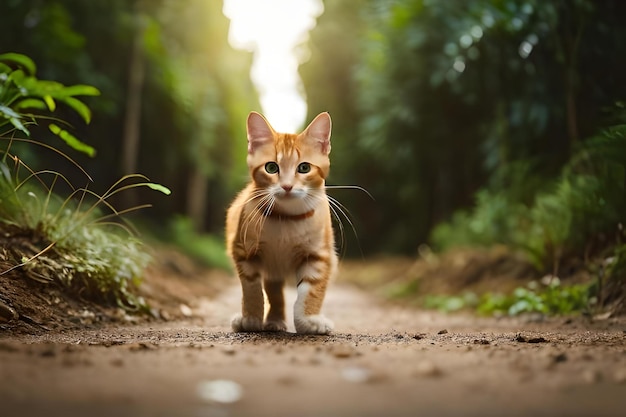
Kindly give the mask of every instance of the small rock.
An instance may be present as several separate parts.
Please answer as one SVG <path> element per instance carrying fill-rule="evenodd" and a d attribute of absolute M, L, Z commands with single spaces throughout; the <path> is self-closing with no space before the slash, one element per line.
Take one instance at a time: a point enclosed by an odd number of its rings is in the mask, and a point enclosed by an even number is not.
<path fill-rule="evenodd" d="M 19 350 L 17 346 L 11 343 L 5 342 L 0 342 L 0 351 L 9 352 L 18 352 Z"/>
<path fill-rule="evenodd" d="M 599 321 L 606 320 L 612 317 L 612 312 L 607 312 L 599 314 L 593 316 L 593 319 Z"/>
<path fill-rule="evenodd" d="M 372 377 L 372 373 L 369 369 L 362 367 L 354 366 L 349 367 L 341 369 L 341 375 L 344 380 L 354 383 L 364 383 L 369 381 Z"/>
<path fill-rule="evenodd" d="M 433 363 L 429 361 L 423 361 L 416 366 L 415 372 L 416 376 L 425 377 L 437 377 L 443 374 L 442 370 Z"/>
<path fill-rule="evenodd" d="M 482 345 L 489 345 L 490 343 L 490 341 L 486 339 L 476 339 L 472 342 L 475 344 Z"/>
<path fill-rule="evenodd" d="M 437 332 L 439 333 L 436 333 L 440 335 L 444 334 L 447 334 L 448 332 L 448 330 L 447 329 L 443 329 Z"/>
<path fill-rule="evenodd" d="M 155 345 L 150 343 L 138 342 L 140 343 L 136 343 L 128 345 L 128 348 L 132 351 L 157 350 L 155 349 L 159 348 Z"/>
<path fill-rule="evenodd" d="M 330 349 L 330 352 L 334 357 L 344 359 L 342 358 L 347 358 L 355 356 L 357 353 L 356 349 L 352 346 L 345 344 L 341 345 L 335 346 Z"/>
<path fill-rule="evenodd" d="M 620 384 L 626 384 L 626 368 L 622 368 L 617 370 L 614 375 L 614 382 Z"/>
<path fill-rule="evenodd" d="M 582 377 L 585 382 L 591 384 L 599 382 L 602 380 L 602 374 L 600 371 L 592 369 L 588 369 L 584 371 L 583 372 Z"/>
<path fill-rule="evenodd" d="M 229 356 L 232 356 L 236 354 L 237 352 L 237 350 L 232 346 L 227 346 L 222 349 L 222 351 L 223 353 Z"/>
<path fill-rule="evenodd" d="M 533 337 L 528 339 L 523 336 L 523 335 L 519 334 L 515 337 L 514 341 L 522 343 L 529 343 L 533 344 L 540 343 L 546 343 L 547 341 L 545 338 L 541 337 Z"/>
<path fill-rule="evenodd" d="M 162 309 L 160 309 L 159 312 L 160 318 L 165 321 L 170 321 L 171 319 L 171 315 L 166 310 Z"/>
<path fill-rule="evenodd" d="M 219 380 L 202 381 L 198 384 L 197 391 L 199 397 L 205 401 L 226 404 L 231 404 L 240 400 L 243 395 L 243 388 L 236 381 L 217 379 Z"/>
<path fill-rule="evenodd" d="M 184 317 L 191 317 L 193 314 L 193 312 L 191 308 L 185 304 L 181 304 L 179 307 L 180 310 Z"/>
<path fill-rule="evenodd" d="M 294 385 L 297 383 L 297 379 L 294 375 L 288 374 L 286 375 L 280 376 L 277 380 L 278 385 L 289 386 Z"/>
<path fill-rule="evenodd" d="M 566 362 L 568 359 L 567 355 L 564 353 L 560 353 L 558 354 L 553 356 L 551 359 L 553 363 L 559 363 Z"/>
<path fill-rule="evenodd" d="M 0 323 L 6 322 L 10 322 L 18 319 L 19 315 L 16 310 L 3 301 L 1 299 L 0 302 Z"/>
<path fill-rule="evenodd" d="M 39 353 L 39 356 L 44 357 L 55 357 L 57 353 L 53 346 L 49 346 L 47 347 Z"/>

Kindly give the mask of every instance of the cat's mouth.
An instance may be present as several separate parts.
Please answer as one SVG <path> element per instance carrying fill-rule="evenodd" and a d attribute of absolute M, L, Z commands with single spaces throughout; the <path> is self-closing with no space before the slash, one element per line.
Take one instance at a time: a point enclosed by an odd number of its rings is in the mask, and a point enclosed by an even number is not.
<path fill-rule="evenodd" d="M 286 200 L 301 199 L 307 194 L 303 191 L 298 189 L 293 189 L 287 190 L 281 189 L 276 195 L 276 197 L 282 200 Z"/>

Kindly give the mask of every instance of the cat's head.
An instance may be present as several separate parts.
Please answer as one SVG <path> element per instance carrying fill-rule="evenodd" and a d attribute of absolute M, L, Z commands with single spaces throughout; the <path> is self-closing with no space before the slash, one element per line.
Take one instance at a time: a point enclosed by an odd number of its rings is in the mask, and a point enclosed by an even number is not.
<path fill-rule="evenodd" d="M 330 166 L 329 154 L 331 149 L 330 139 L 331 131 L 331 119 L 328 113 L 320 113 L 301 134 L 277 133 L 262 115 L 252 111 L 247 120 L 248 152 L 247 161 L 251 177 L 258 189 L 262 189 L 273 198 L 279 208 L 291 214 L 296 214 L 305 208 L 312 209 L 319 199 L 320 193 L 324 193 L 325 178 L 328 174 Z"/>

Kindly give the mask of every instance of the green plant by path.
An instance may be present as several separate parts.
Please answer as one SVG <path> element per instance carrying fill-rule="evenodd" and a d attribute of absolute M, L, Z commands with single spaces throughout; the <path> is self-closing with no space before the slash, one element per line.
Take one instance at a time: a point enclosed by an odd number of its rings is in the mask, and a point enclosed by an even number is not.
<path fill-rule="evenodd" d="M 465 309 L 470 309 L 485 315 L 504 315 L 515 316 L 526 313 L 538 313 L 546 315 L 565 315 L 588 311 L 593 308 L 597 301 L 595 294 L 596 288 L 591 284 L 562 285 L 558 278 L 548 276 L 539 283 L 534 281 L 527 286 L 516 288 L 511 294 L 491 293 L 486 293 L 480 296 L 470 292 L 455 296 L 443 295 L 430 295 L 425 298 L 422 305 L 426 308 L 435 309 L 445 312 L 453 312 Z"/>
<path fill-rule="evenodd" d="M 65 86 L 55 81 L 41 80 L 36 77 L 36 65 L 29 57 L 15 53 L 0 54 L 0 135 L 5 136 L 16 130 L 30 138 L 30 131 L 27 125 L 34 124 L 39 120 L 47 120 L 49 130 L 74 149 L 90 156 L 95 156 L 95 149 L 81 141 L 57 123 L 65 125 L 63 121 L 50 115 L 57 107 L 57 102 L 62 103 L 72 109 L 88 124 L 91 120 L 91 109 L 76 96 L 96 96 L 100 94 L 99 90 L 92 86 L 84 85 Z"/>
<path fill-rule="evenodd" d="M 35 242 L 27 245 L 29 249 L 9 248 L 14 257 L 12 266 L 0 272 L 0 276 L 21 268 L 28 277 L 44 282 L 54 281 L 82 295 L 117 304 L 128 309 L 143 309 L 147 306 L 132 290 L 138 283 L 149 260 L 148 254 L 132 232 L 132 226 L 123 219 L 122 215 L 150 206 L 146 204 L 119 210 L 110 203 L 111 198 L 122 192 L 139 187 L 145 187 L 167 194 L 171 192 L 165 187 L 151 182 L 142 175 L 128 175 L 119 180 L 102 195 L 95 194 L 87 187 L 75 187 L 61 173 L 50 170 L 33 171 L 14 150 L 13 143 L 18 142 L 41 147 L 60 154 L 72 162 L 71 158 L 52 146 L 31 138 L 30 126 L 46 120 L 50 130 L 73 149 L 91 156 L 95 156 L 95 151 L 59 125 L 70 126 L 66 122 L 53 116 L 57 101 L 65 104 L 79 114 L 87 124 L 91 121 L 91 113 L 88 107 L 75 97 L 82 95 L 99 95 L 98 90 L 90 86 L 80 85 L 67 87 L 59 83 L 37 79 L 35 64 L 26 56 L 10 53 L 0 55 L 0 138 L 6 142 L 0 162 L 0 228 L 10 241 L 19 242 L 27 236 Z M 61 182 L 72 190 L 66 198 L 58 197 L 55 189 Z M 89 180 L 86 171 L 79 167 Z"/>

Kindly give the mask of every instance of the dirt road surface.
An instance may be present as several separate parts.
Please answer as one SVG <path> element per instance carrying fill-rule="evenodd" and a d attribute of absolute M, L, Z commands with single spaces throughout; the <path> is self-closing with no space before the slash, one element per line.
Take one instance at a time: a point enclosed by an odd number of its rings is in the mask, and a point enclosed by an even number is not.
<path fill-rule="evenodd" d="M 191 304 L 192 318 L 145 324 L 109 325 L 101 328 L 43 332 L 37 335 L 0 335 L 0 415 L 4 417 L 39 416 L 221 416 L 558 416 L 623 416 L 626 411 L 626 322 L 622 319 L 590 320 L 557 318 L 548 320 L 478 318 L 467 315 L 446 315 L 390 305 L 346 284 L 337 283 L 331 287 L 324 310 L 335 323 L 335 333 L 328 336 L 302 336 L 291 333 L 271 334 L 231 334 L 228 320 L 239 308 L 240 290 L 235 280 L 215 299 L 200 298 Z M 294 293 L 289 292 L 287 299 L 293 303 Z"/>

